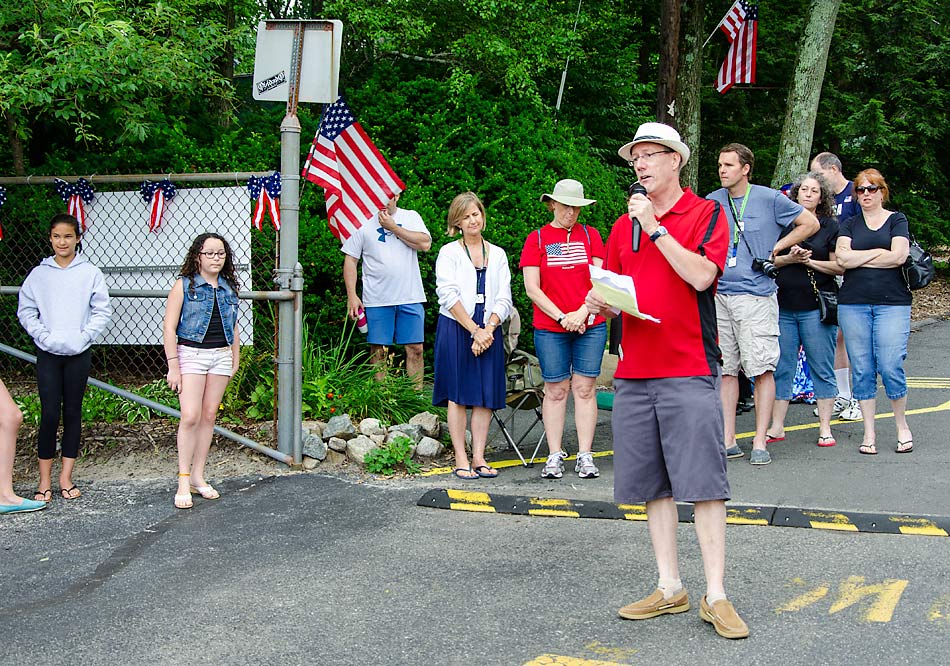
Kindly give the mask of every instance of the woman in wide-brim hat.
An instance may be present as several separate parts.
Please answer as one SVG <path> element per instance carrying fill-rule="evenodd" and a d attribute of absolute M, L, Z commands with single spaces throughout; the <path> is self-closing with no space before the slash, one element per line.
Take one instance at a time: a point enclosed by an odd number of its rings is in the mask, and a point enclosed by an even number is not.
<path fill-rule="evenodd" d="M 534 304 L 533 322 L 535 345 L 545 383 L 545 395 L 542 409 L 549 454 L 542 473 L 543 478 L 561 478 L 567 453 L 563 451 L 562 440 L 568 394 L 573 394 L 578 452 L 575 470 L 581 478 L 596 478 L 599 474 L 591 453 L 597 414 L 595 383 L 600 371 L 607 335 L 605 319 L 590 314 L 584 302 L 591 287 L 589 265 L 602 266 L 605 256 L 605 246 L 596 228 L 577 223 L 581 209 L 596 202 L 584 197 L 583 185 L 576 180 L 566 179 L 557 182 L 552 192 L 540 197 L 554 217 L 550 223 L 530 233 L 525 242 L 520 261 L 527 294 Z"/>

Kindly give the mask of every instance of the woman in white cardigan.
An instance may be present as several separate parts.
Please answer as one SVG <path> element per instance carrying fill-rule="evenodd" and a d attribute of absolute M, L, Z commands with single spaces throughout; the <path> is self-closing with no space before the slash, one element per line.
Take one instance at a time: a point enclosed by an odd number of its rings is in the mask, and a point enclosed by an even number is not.
<path fill-rule="evenodd" d="M 484 205 L 474 193 L 466 192 L 455 197 L 449 208 L 447 219 L 447 235 L 454 236 L 460 232 L 462 237 L 441 247 L 436 263 L 436 277 L 440 314 L 436 331 L 433 400 L 434 405 L 448 407 L 448 423 L 455 454 L 455 476 L 461 479 L 495 478 L 499 473 L 488 464 L 484 457 L 492 411 L 505 407 L 505 359 L 500 325 L 508 316 L 512 307 L 510 284 L 511 275 L 506 254 L 501 248 L 485 241 L 482 235 L 486 222 Z M 470 462 L 465 448 L 466 410 L 471 407 L 472 454 Z"/>

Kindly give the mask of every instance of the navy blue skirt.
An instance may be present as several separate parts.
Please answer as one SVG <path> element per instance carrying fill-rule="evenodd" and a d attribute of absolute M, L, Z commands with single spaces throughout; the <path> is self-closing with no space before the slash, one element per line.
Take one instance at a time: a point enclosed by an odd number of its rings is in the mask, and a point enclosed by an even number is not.
<path fill-rule="evenodd" d="M 444 407 L 450 402 L 470 407 L 483 407 L 494 410 L 505 408 L 506 390 L 504 348 L 500 326 L 495 329 L 493 344 L 477 358 L 471 350 L 472 341 L 471 334 L 455 320 L 440 314 L 437 326 L 434 351 L 434 370 L 433 405 Z"/>

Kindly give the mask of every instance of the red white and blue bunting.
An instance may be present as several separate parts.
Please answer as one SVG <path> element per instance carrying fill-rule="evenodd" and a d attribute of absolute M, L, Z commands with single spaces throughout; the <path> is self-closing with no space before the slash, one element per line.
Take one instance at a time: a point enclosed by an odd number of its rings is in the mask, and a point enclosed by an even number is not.
<path fill-rule="evenodd" d="M 6 191 L 4 187 L 0 186 L 0 210 L 6 202 Z M 3 238 L 3 231 L 2 224 L 0 224 L 0 240 L 4 239 Z"/>
<path fill-rule="evenodd" d="M 269 212 L 275 230 L 280 230 L 280 220 L 279 199 L 281 191 L 281 180 L 279 172 L 275 172 L 272 176 L 258 177 L 252 176 L 248 179 L 247 188 L 252 198 L 256 200 L 257 204 L 252 220 L 252 226 L 262 232 L 264 213 Z"/>
<path fill-rule="evenodd" d="M 140 192 L 143 199 L 147 204 L 151 204 L 151 209 L 149 221 L 149 232 L 157 232 L 162 223 L 162 219 L 167 203 L 175 197 L 177 190 L 168 178 L 158 182 L 144 181 L 140 187 Z"/>
<path fill-rule="evenodd" d="M 84 178 L 80 178 L 75 184 L 71 184 L 64 180 L 56 178 L 54 182 L 57 192 L 67 205 L 67 212 L 75 217 L 79 223 L 82 234 L 87 230 L 86 217 L 84 205 L 92 202 L 94 198 L 94 189 L 91 183 Z"/>

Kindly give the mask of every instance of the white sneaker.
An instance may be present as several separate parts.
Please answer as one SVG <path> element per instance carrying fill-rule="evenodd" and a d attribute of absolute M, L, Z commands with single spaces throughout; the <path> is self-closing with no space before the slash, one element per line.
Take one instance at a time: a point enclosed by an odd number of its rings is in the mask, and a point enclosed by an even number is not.
<path fill-rule="evenodd" d="M 852 400 L 848 408 L 842 411 L 838 416 L 839 419 L 849 421 L 858 421 L 863 420 L 863 417 L 859 402 L 856 400 Z"/>
<path fill-rule="evenodd" d="M 597 478 L 600 474 L 598 469 L 594 463 L 592 455 L 590 452 L 578 452 L 576 460 L 575 471 L 581 479 L 593 478 Z"/>
<path fill-rule="evenodd" d="M 558 479 L 562 478 L 564 469 L 563 459 L 567 457 L 567 453 L 562 451 L 552 453 L 548 456 L 544 467 L 541 474 L 541 478 L 552 479 Z"/>
<path fill-rule="evenodd" d="M 851 404 L 851 401 L 838 395 L 834 402 L 832 412 L 832 417 L 837 416 L 843 411 L 849 408 Z M 817 406 L 813 411 L 814 416 L 818 416 L 819 412 Z"/>

